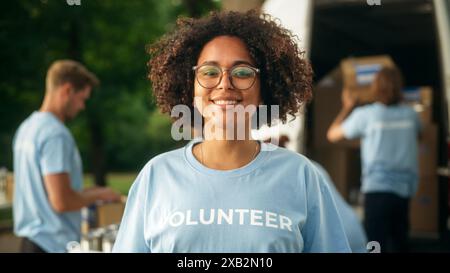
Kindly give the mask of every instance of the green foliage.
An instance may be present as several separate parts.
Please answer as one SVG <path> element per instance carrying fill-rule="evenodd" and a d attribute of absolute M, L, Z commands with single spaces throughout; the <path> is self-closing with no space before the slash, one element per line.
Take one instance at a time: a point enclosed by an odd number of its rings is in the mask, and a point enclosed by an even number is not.
<path fill-rule="evenodd" d="M 49 1 L 14 0 L 2 3 L 0 22 L 0 60 L 1 64 L 0 69 L 0 166 L 12 167 L 12 159 L 11 146 L 14 133 L 20 123 L 32 112 L 39 108 L 44 94 L 46 69 L 55 59 L 70 58 L 80 60 L 101 79 L 101 86 L 94 90 L 87 106 L 87 110 L 68 124 L 73 133 L 82 154 L 85 170 L 90 171 L 91 162 L 91 133 L 88 120 L 95 120 L 99 122 L 108 170 L 137 171 L 154 155 L 177 147 L 183 144 L 174 142 L 170 135 L 170 120 L 158 113 L 151 97 L 150 85 L 146 77 L 148 56 L 145 51 L 146 45 L 154 41 L 172 27 L 178 15 L 202 14 L 219 7 L 219 2 L 210 0 L 198 1 L 169 1 L 147 0 L 115 1 L 111 0 L 97 1 L 81 0 L 81 6 L 70 6 L 64 1 Z"/>

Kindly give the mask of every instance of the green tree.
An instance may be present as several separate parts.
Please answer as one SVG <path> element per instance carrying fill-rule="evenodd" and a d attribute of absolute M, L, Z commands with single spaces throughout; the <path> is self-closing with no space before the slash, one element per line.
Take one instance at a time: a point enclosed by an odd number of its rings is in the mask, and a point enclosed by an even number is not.
<path fill-rule="evenodd" d="M 0 165 L 5 165 L 11 169 L 11 147 L 13 135 L 18 126 L 33 110 L 38 109 L 43 98 L 45 85 L 45 74 L 50 63 L 57 59 L 69 58 L 81 61 L 98 76 L 102 83 L 93 93 L 87 104 L 87 110 L 69 124 L 82 154 L 85 169 L 94 172 L 96 184 L 104 184 L 107 170 L 135 171 L 142 167 L 152 156 L 183 144 L 175 143 L 170 136 L 170 120 L 160 115 L 156 109 L 151 97 L 150 85 L 146 78 L 146 64 L 148 57 L 144 47 L 172 28 L 177 15 L 184 15 L 197 17 L 211 10 L 219 8 L 219 2 L 210 0 L 198 1 L 163 1 L 153 0 L 139 1 L 135 0 L 125 1 L 82 1 L 80 6 L 69 6 L 66 1 L 46 1 L 16 0 L 2 3 L 0 26 L 0 60 L 2 64 L 0 71 Z"/>

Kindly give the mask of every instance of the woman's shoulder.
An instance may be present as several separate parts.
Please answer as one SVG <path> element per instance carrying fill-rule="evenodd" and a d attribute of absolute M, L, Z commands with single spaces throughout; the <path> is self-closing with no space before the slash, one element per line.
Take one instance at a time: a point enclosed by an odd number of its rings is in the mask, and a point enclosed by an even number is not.
<path fill-rule="evenodd" d="M 262 151 L 266 151 L 272 153 L 270 158 L 274 161 L 276 161 L 283 165 L 290 164 L 298 168 L 304 167 L 309 168 L 314 168 L 310 160 L 305 156 L 297 152 L 290 150 L 286 148 L 279 147 L 273 144 L 269 143 L 264 143 Z"/>
<path fill-rule="evenodd" d="M 157 168 L 166 165 L 170 164 L 175 165 L 179 164 L 180 162 L 184 162 L 184 147 L 183 147 L 175 149 L 157 155 L 148 160 L 144 167 L 142 168 L 143 172 L 145 170 L 149 170 L 153 168 Z"/>
<path fill-rule="evenodd" d="M 184 162 L 183 157 L 183 148 L 179 148 L 166 152 L 162 153 L 153 157 L 149 160 L 147 162 L 140 170 L 133 184 L 133 185 L 138 184 L 145 185 L 150 182 L 152 176 L 157 176 L 164 172 L 176 170 L 183 170 L 183 166 L 178 166 Z"/>
<path fill-rule="evenodd" d="M 295 179 L 286 179 L 291 183 L 295 183 L 297 188 L 304 189 L 300 192 L 305 192 L 308 188 L 314 191 L 328 186 L 325 183 L 325 178 L 314 163 L 307 157 L 294 151 L 279 147 L 271 151 L 270 161 L 265 169 L 265 171 L 273 173 L 279 171 L 283 172 L 283 177 L 289 177 Z"/>

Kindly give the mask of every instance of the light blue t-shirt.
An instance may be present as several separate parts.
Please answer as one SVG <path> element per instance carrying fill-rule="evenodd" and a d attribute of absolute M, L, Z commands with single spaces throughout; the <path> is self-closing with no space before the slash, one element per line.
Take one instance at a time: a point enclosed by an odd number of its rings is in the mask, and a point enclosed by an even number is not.
<path fill-rule="evenodd" d="M 364 230 L 362 225 L 358 217 L 353 209 L 343 198 L 337 190 L 328 173 L 319 163 L 312 161 L 317 168 L 319 172 L 324 178 L 330 187 L 332 193 L 336 203 L 337 209 L 340 215 L 349 243 L 351 249 L 353 253 L 367 253 L 367 237 Z"/>
<path fill-rule="evenodd" d="M 348 242 L 330 190 L 310 161 L 303 156 L 270 144 L 262 143 L 261 152 L 247 165 L 237 169 L 224 171 L 207 168 L 196 160 L 192 152 L 193 144 L 200 140 L 194 140 L 183 148 L 160 155 L 152 159 L 142 170 L 130 189 L 124 215 L 112 252 L 211 252 L 215 253 L 234 252 L 350 252 Z"/>
<path fill-rule="evenodd" d="M 414 195 L 417 189 L 418 179 L 418 163 L 417 159 L 418 147 L 418 134 L 421 129 L 420 122 L 418 116 L 413 109 L 409 106 L 401 104 L 392 106 L 387 106 L 381 103 L 374 103 L 369 105 L 356 108 L 342 124 L 345 137 L 349 139 L 362 138 L 362 144 L 361 151 L 363 172 L 362 187 L 362 192 L 366 193 L 373 192 L 389 192 L 394 193 L 402 197 L 410 197 Z"/>
<path fill-rule="evenodd" d="M 26 237 L 48 252 L 65 252 L 68 241 L 80 241 L 81 215 L 79 211 L 63 213 L 58 213 L 54 211 L 48 199 L 43 177 L 49 174 L 68 173 L 71 180 L 71 185 L 74 190 L 80 191 L 82 187 L 82 166 L 80 156 L 74 140 L 70 132 L 61 121 L 49 112 L 33 112 L 20 126 L 16 133 L 13 144 L 15 189 L 13 205 L 14 231 L 17 236 Z"/>

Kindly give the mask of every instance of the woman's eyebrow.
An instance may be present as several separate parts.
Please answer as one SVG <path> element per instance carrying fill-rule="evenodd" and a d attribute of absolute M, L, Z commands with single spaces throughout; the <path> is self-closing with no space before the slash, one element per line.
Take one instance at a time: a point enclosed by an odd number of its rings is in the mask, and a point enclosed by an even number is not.
<path fill-rule="evenodd" d="M 253 64 L 248 61 L 244 60 L 237 60 L 232 63 L 232 66 L 234 66 L 242 64 L 247 64 L 245 65 L 253 66 Z M 220 66 L 219 62 L 215 61 L 205 61 L 200 65 L 204 65 L 207 64 Z"/>
<path fill-rule="evenodd" d="M 215 61 L 205 61 L 201 64 L 200 65 L 210 64 L 211 65 L 215 65 L 219 66 L 219 63 Z"/>
<path fill-rule="evenodd" d="M 250 66 L 253 66 L 253 64 L 248 61 L 242 60 L 238 60 L 234 62 L 233 61 L 233 66 L 239 65 L 242 64 L 246 64 Z"/>

